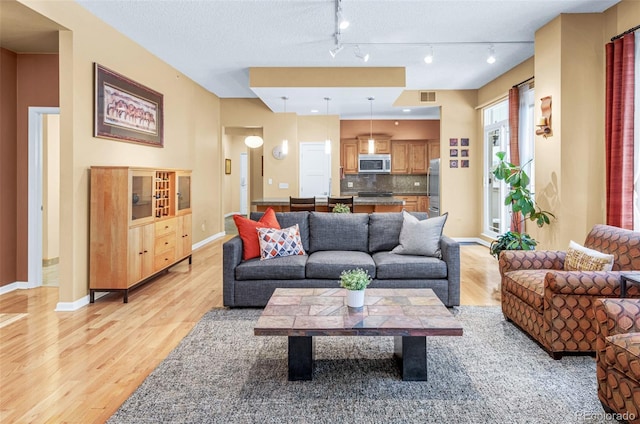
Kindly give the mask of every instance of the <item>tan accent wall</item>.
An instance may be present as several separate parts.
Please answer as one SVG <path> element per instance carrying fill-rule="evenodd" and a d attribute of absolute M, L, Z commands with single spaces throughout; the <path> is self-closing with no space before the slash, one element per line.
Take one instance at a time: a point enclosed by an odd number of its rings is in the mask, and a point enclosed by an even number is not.
<path fill-rule="evenodd" d="M 15 206 L 16 193 L 17 121 L 17 55 L 10 51 L 0 48 L 0 107 L 0 198 L 6 199 L 0 203 L 0 286 L 6 285 L 16 281 L 16 216 L 17 210 Z"/>
<path fill-rule="evenodd" d="M 482 87 L 478 91 L 478 108 L 480 113 L 482 108 L 503 99 L 508 97 L 509 89 L 515 85 L 534 77 L 535 67 L 534 69 L 535 60 L 533 56 L 524 61 L 507 72 Z"/>
<path fill-rule="evenodd" d="M 435 105 L 441 107 L 440 132 L 441 180 L 441 213 L 449 212 L 444 232 L 451 237 L 477 237 L 481 228 L 481 215 L 477 206 L 482 204 L 482 140 L 478 129 L 477 114 L 475 108 L 478 102 L 477 90 L 443 90 L 436 92 L 437 103 Z M 452 159 L 460 161 L 461 157 L 451 158 L 449 154 L 450 147 L 448 142 L 452 138 L 457 138 L 459 143 L 461 138 L 469 138 L 470 142 L 468 158 L 470 162 L 469 168 L 450 168 L 449 163 Z M 422 106 L 418 101 L 420 97 L 416 91 L 406 90 L 398 99 L 395 104 L 399 106 Z"/>
<path fill-rule="evenodd" d="M 60 121 L 59 115 L 43 115 L 43 156 L 42 160 L 43 166 L 43 225 L 42 229 L 43 233 L 43 260 L 51 260 L 59 257 L 60 229 L 60 216 L 59 212 L 60 206 L 60 127 L 59 129 Z"/>
<path fill-rule="evenodd" d="M 93 165 L 116 165 L 192 169 L 193 242 L 196 243 L 223 231 L 221 186 L 223 173 L 220 141 L 219 102 L 218 98 L 73 2 L 45 2 L 24 0 L 20 2 L 70 30 L 60 32 L 60 61 L 61 203 L 61 233 L 65 235 L 60 244 L 60 302 L 73 302 L 87 295 L 88 287 L 88 221 L 89 167 Z M 93 137 L 93 67 L 94 61 L 159 92 L 164 95 L 164 149 Z"/>
<path fill-rule="evenodd" d="M 251 177 L 251 198 L 286 198 L 299 195 L 299 142 L 324 141 L 328 134 L 332 141 L 332 192 L 339 192 L 339 149 L 340 123 L 338 115 L 298 116 L 294 113 L 273 113 L 260 99 L 222 99 L 221 121 L 223 128 L 249 128 L 253 127 L 261 129 L 265 144 L 259 149 L 250 149 Z M 272 149 L 285 138 L 289 141 L 289 152 L 286 158 L 277 161 L 272 155 Z M 288 183 L 288 189 L 279 189 L 279 183 Z M 262 156 L 263 168 L 260 167 L 260 156 Z M 268 184 L 270 178 L 273 184 Z"/>
<path fill-rule="evenodd" d="M 404 67 L 254 67 L 249 69 L 250 87 L 383 87 L 406 87 L 406 71 Z"/>

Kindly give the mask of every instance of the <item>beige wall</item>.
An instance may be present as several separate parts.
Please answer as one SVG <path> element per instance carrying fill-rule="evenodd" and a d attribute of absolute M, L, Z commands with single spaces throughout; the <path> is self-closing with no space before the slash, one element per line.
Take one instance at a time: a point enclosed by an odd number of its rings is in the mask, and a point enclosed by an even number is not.
<path fill-rule="evenodd" d="M 223 231 L 221 213 L 222 198 L 218 189 L 221 185 L 221 156 L 219 110 L 219 99 L 91 14 L 74 2 L 42 2 L 25 0 L 20 2 L 70 30 L 60 33 L 60 66 L 61 198 L 61 233 L 65 235 L 60 244 L 60 302 L 73 302 L 86 296 L 88 289 L 88 219 L 89 167 L 93 165 L 123 165 L 193 169 L 192 199 L 194 243 Z M 164 148 L 155 148 L 93 137 L 93 67 L 94 61 L 164 94 Z"/>
<path fill-rule="evenodd" d="M 437 104 L 441 108 L 440 129 L 440 153 L 442 166 L 441 173 L 441 213 L 449 212 L 445 232 L 449 237 L 477 237 L 480 232 L 481 224 L 481 217 L 479 213 L 470 213 L 470 211 L 479 211 L 478 206 L 482 200 L 482 170 L 481 166 L 482 140 L 479 136 L 478 131 L 477 115 L 475 109 L 477 102 L 477 90 L 445 90 L 436 92 Z M 469 154 L 470 168 L 450 168 L 449 143 L 450 138 L 470 138 Z M 418 92 L 408 90 L 403 93 L 396 102 L 396 106 L 420 106 Z"/>
<path fill-rule="evenodd" d="M 353 139 L 363 135 L 368 137 L 371 130 L 374 134 L 390 135 L 394 140 L 440 140 L 440 120 L 374 120 L 372 126 L 370 120 L 345 120 L 341 122 L 340 131 L 340 135 L 341 139 Z"/>
<path fill-rule="evenodd" d="M 43 165 L 43 260 L 51 260 L 59 257 L 59 252 L 60 234 L 59 230 L 60 218 L 59 210 L 60 206 L 60 178 L 60 119 L 59 115 L 43 115 L 43 157 L 42 161 Z"/>
<path fill-rule="evenodd" d="M 260 99 L 222 99 L 221 120 L 223 127 L 238 127 L 242 128 L 253 127 L 261 128 L 264 141 L 262 149 L 264 176 L 260 178 L 259 155 L 255 148 L 251 153 L 251 185 L 251 198 L 286 198 L 299 195 L 299 142 L 324 141 L 328 133 L 332 141 L 332 192 L 339 193 L 339 151 L 340 123 L 337 115 L 305 116 L 298 116 L 294 113 L 273 113 Z M 272 149 L 286 138 L 289 143 L 289 153 L 283 160 L 277 160 L 272 155 Z M 282 189 L 278 187 L 280 183 L 288 183 L 288 189 Z M 273 184 L 268 184 L 270 178 Z"/>

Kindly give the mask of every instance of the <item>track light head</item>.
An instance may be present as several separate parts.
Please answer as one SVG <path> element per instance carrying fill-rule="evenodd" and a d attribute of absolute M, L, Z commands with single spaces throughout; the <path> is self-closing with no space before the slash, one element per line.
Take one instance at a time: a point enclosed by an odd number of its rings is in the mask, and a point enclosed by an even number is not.
<path fill-rule="evenodd" d="M 338 53 L 343 50 L 343 45 L 339 44 L 329 51 L 329 52 L 332 58 L 335 58 Z"/>
<path fill-rule="evenodd" d="M 360 45 L 356 45 L 354 52 L 355 56 L 360 59 L 364 62 L 367 63 L 370 57 L 369 53 L 366 53 L 362 52 L 359 46 Z"/>
<path fill-rule="evenodd" d="M 492 44 L 489 48 L 489 53 L 487 59 L 487 63 L 492 64 L 496 62 L 495 51 L 494 47 Z"/>
<path fill-rule="evenodd" d="M 428 64 L 431 64 L 433 61 L 433 50 L 432 46 L 429 46 L 427 52 L 426 56 L 424 58 L 424 62 Z"/>
<path fill-rule="evenodd" d="M 338 25 L 339 29 L 344 30 L 348 28 L 350 24 L 350 23 L 345 17 L 341 9 L 339 9 L 337 13 Z"/>

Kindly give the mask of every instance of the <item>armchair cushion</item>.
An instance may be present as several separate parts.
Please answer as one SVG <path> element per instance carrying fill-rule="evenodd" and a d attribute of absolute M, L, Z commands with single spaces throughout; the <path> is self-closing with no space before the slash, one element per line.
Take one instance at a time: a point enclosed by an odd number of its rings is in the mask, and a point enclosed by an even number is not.
<path fill-rule="evenodd" d="M 564 270 L 605 271 L 611 271 L 615 257 L 611 254 L 605 254 L 595 250 L 584 247 L 572 240 L 570 243 L 565 260 L 564 265 Z"/>
<path fill-rule="evenodd" d="M 608 337 L 608 341 L 606 349 L 605 358 L 606 363 L 620 372 L 640 382 L 640 333 L 626 333 L 624 334 L 618 334 Z"/>
<path fill-rule="evenodd" d="M 504 277 L 505 290 L 511 293 L 527 304 L 534 308 L 541 314 L 543 310 L 544 290 L 544 280 L 548 270 L 520 270 L 510 272 Z"/>

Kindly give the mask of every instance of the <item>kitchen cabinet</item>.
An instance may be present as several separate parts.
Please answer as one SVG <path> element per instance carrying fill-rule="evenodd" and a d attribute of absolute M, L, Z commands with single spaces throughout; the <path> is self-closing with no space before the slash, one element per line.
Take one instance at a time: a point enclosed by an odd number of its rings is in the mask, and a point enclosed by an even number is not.
<path fill-rule="evenodd" d="M 374 150 L 373 154 L 391 154 L 391 136 L 384 136 L 373 134 L 374 144 Z M 358 139 L 359 150 L 359 154 L 369 154 L 369 136 L 359 136 Z"/>
<path fill-rule="evenodd" d="M 429 203 L 428 196 L 407 195 L 405 196 L 393 196 L 399 199 L 402 199 L 405 203 L 403 208 L 409 212 L 428 212 L 429 207 Z"/>
<path fill-rule="evenodd" d="M 391 174 L 426 174 L 428 168 L 427 145 L 426 141 L 397 141 L 393 140 L 391 144 Z"/>
<path fill-rule="evenodd" d="M 431 140 L 427 142 L 428 148 L 428 159 L 429 161 L 433 159 L 440 158 L 440 144 L 439 140 Z"/>
<path fill-rule="evenodd" d="M 423 212 L 428 212 L 429 210 L 429 200 L 428 196 L 418 196 L 418 211 Z"/>
<path fill-rule="evenodd" d="M 347 140 L 341 140 L 341 165 L 344 174 L 358 174 L 358 156 L 359 148 L 357 139 L 351 139 Z"/>
<path fill-rule="evenodd" d="M 95 299 L 95 292 L 120 291 L 124 293 L 124 303 L 128 303 L 128 291 L 145 282 L 158 273 L 185 259 L 191 263 L 191 172 L 183 170 L 112 167 L 91 167 L 90 174 L 89 285 L 91 304 Z"/>

